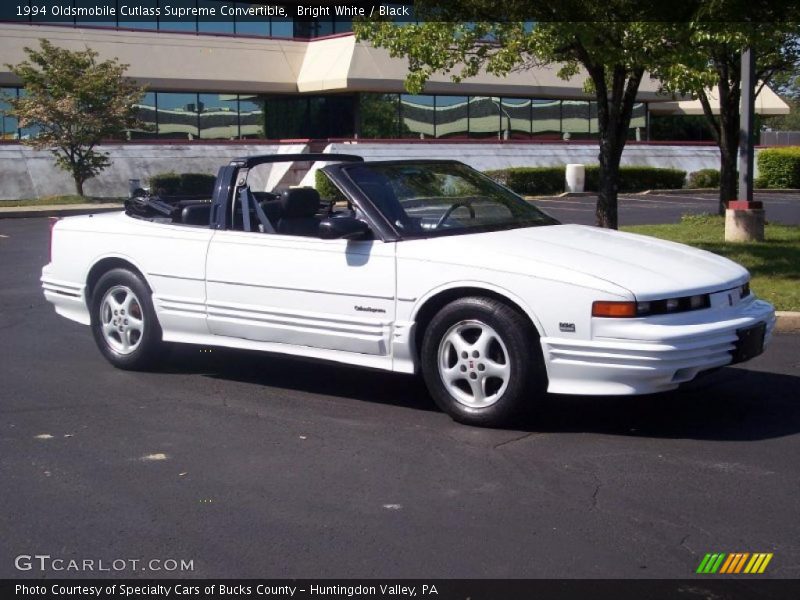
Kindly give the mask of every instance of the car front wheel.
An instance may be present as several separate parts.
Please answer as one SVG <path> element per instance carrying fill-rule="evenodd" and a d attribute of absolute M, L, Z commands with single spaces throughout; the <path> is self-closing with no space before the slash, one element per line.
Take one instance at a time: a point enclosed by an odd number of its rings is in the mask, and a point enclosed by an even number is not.
<path fill-rule="evenodd" d="M 118 268 L 109 271 L 100 278 L 93 290 L 91 306 L 91 326 L 95 340 L 102 354 L 115 366 L 123 369 L 140 370 L 150 368 L 162 354 L 165 348 L 162 338 L 162 333 L 153 308 L 150 290 L 137 274 L 125 269 Z"/>
<path fill-rule="evenodd" d="M 421 367 L 428 389 L 439 407 L 457 421 L 473 425 L 494 426 L 508 425 L 528 411 L 546 388 L 546 379 L 539 342 L 534 328 L 526 318 L 508 305 L 490 298 L 470 297 L 457 300 L 447 305 L 437 313 L 426 329 L 421 350 Z"/>

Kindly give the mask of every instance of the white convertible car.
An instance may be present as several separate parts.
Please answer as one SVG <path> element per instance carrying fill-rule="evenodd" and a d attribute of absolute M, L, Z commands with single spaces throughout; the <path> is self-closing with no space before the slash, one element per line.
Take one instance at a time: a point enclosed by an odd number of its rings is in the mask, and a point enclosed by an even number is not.
<path fill-rule="evenodd" d="M 212 200 L 169 202 L 153 196 L 131 200 L 125 212 L 66 218 L 53 225 L 50 262 L 42 271 L 43 292 L 59 314 L 90 326 L 102 354 L 117 367 L 140 370 L 157 364 L 168 342 L 215 345 L 304 356 L 405 373 L 421 372 L 436 403 L 459 422 L 487 425 L 507 424 L 545 393 L 609 395 L 668 391 L 706 371 L 758 356 L 770 338 L 775 320 L 773 307 L 750 292 L 748 271 L 723 257 L 675 243 L 591 227 L 562 224 L 470 167 L 455 161 L 415 161 L 366 162 L 348 155 L 279 155 L 237 159 L 220 170 Z M 314 188 L 294 188 L 273 192 L 250 191 L 247 176 L 262 164 L 292 160 L 322 160 L 335 197 L 322 199 Z"/>

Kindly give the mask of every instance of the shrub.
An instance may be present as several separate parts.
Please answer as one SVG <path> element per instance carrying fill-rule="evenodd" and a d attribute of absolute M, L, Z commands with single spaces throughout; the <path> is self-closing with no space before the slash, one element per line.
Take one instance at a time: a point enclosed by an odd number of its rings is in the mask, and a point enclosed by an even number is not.
<path fill-rule="evenodd" d="M 525 195 L 544 195 L 562 193 L 565 186 L 565 165 L 555 167 L 524 167 L 503 169 L 484 172 L 486 175 L 516 192 Z M 640 166 L 622 166 L 620 170 L 620 192 L 638 192 L 650 189 L 671 189 L 682 188 L 687 174 L 682 170 Z M 586 165 L 585 191 L 599 191 L 599 165 Z"/>
<path fill-rule="evenodd" d="M 326 174 L 320 170 L 315 171 L 315 188 L 322 199 L 337 202 L 346 200 L 341 191 L 334 185 Z"/>
<path fill-rule="evenodd" d="M 640 192 L 648 190 L 667 189 L 678 189 L 683 187 L 686 175 L 684 170 L 643 166 L 620 166 L 619 192 L 625 193 Z M 599 165 L 586 165 L 585 191 L 599 191 Z"/>
<path fill-rule="evenodd" d="M 762 150 L 758 153 L 759 178 L 770 188 L 800 188 L 800 147 L 786 147 L 770 148 Z"/>
<path fill-rule="evenodd" d="M 499 183 L 522 195 L 544 195 L 560 193 L 564 191 L 565 179 L 565 167 L 560 165 L 555 167 L 520 167 L 488 171 L 484 173 Z"/>
<path fill-rule="evenodd" d="M 720 185 L 720 172 L 718 169 L 706 168 L 690 173 L 688 179 L 688 188 L 718 188 Z"/>
<path fill-rule="evenodd" d="M 185 173 L 179 174 L 171 172 L 154 175 L 150 179 L 150 186 L 153 193 L 163 197 L 176 196 L 192 196 L 211 197 L 213 193 L 216 177 L 212 175 L 196 173 Z"/>
<path fill-rule="evenodd" d="M 180 177 L 177 173 L 171 172 L 159 174 L 150 177 L 150 188 L 153 194 L 169 196 L 170 195 L 176 195 L 180 187 Z"/>
<path fill-rule="evenodd" d="M 193 173 L 185 173 L 180 175 L 180 187 L 183 195 L 200 195 L 210 197 L 213 195 L 214 187 L 216 180 L 215 176 L 207 174 Z"/>

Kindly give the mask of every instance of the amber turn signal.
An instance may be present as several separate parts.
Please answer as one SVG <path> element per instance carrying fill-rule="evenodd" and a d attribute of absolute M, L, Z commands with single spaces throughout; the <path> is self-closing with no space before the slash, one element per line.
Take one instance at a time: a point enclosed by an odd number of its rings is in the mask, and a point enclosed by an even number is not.
<path fill-rule="evenodd" d="M 592 307 L 592 316 L 597 317 L 611 317 L 615 318 L 628 317 L 637 317 L 637 306 L 636 302 L 624 301 L 594 301 Z"/>

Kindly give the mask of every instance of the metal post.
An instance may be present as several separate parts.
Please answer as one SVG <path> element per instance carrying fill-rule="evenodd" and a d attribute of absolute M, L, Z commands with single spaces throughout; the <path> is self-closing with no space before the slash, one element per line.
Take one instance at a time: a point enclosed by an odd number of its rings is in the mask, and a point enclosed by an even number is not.
<path fill-rule="evenodd" d="M 749 202 L 753 202 L 753 180 L 754 158 L 753 134 L 755 103 L 754 89 L 755 83 L 755 54 L 751 48 L 747 48 L 742 52 L 741 65 L 741 98 L 740 121 L 740 133 L 738 159 L 739 165 L 739 190 L 738 199 Z"/>
<path fill-rule="evenodd" d="M 739 180 L 738 200 L 729 200 L 725 214 L 725 240 L 729 242 L 744 242 L 763 241 L 765 220 L 762 202 L 753 202 L 753 177 L 754 155 L 753 135 L 754 113 L 755 59 L 752 49 L 748 48 L 742 52 L 741 81 L 740 131 L 738 163 Z"/>

